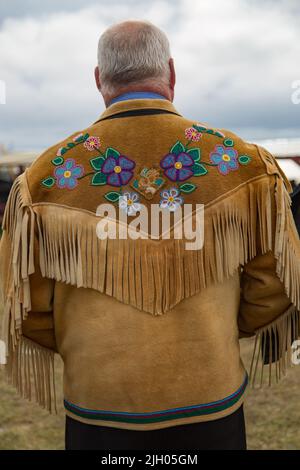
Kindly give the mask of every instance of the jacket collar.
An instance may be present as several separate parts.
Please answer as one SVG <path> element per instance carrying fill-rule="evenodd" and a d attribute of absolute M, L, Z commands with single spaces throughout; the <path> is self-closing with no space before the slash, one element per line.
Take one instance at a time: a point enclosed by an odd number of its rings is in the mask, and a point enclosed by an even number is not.
<path fill-rule="evenodd" d="M 124 100 L 111 104 L 99 117 L 98 121 L 102 119 L 113 115 L 131 110 L 148 109 L 152 109 L 150 108 L 157 109 L 166 110 L 178 114 L 180 117 L 180 113 L 177 111 L 172 102 L 166 99 L 160 99 L 146 98 L 144 99 L 132 99 Z"/>
<path fill-rule="evenodd" d="M 130 99 L 149 99 L 147 98 L 154 99 L 167 99 L 166 97 L 157 93 L 146 91 L 131 91 L 117 96 L 111 100 L 110 105 L 116 102 L 122 101 Z"/>

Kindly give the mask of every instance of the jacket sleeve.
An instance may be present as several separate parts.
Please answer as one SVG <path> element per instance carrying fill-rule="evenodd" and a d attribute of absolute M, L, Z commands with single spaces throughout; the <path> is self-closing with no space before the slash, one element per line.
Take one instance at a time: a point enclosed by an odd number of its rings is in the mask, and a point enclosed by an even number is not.
<path fill-rule="evenodd" d="M 25 173 L 15 181 L 7 202 L 3 223 L 3 232 L 0 244 L 0 302 L 3 306 L 1 337 L 5 345 L 5 353 L 4 363 L 9 381 L 16 387 L 22 396 L 31 399 L 33 383 L 36 401 L 43 407 L 52 412 L 53 397 L 55 397 L 54 372 L 54 355 L 57 351 L 54 325 L 53 310 L 54 280 L 43 277 L 41 273 L 39 262 L 39 248 L 37 218 L 32 206 Z"/>
<path fill-rule="evenodd" d="M 31 307 L 30 311 L 28 311 L 26 319 L 23 320 L 22 325 L 22 332 L 23 336 L 33 341 L 41 346 L 58 353 L 56 342 L 53 311 L 53 302 L 55 281 L 44 277 L 43 278 L 37 261 L 35 264 L 35 272 L 29 276 Z M 35 260 L 38 260 L 38 244 L 36 239 L 35 242 Z"/>
<path fill-rule="evenodd" d="M 273 252 L 267 252 L 269 253 L 257 255 L 244 266 L 241 278 L 241 297 L 239 323 L 240 333 L 249 336 L 255 334 L 256 330 L 267 325 L 284 313 L 292 304 L 288 296 L 286 295 L 284 286 L 276 272 L 276 259 Z"/>
<path fill-rule="evenodd" d="M 256 247 L 256 254 L 243 267 L 241 274 L 241 296 L 238 323 L 241 338 L 256 335 L 250 375 L 253 385 L 260 374 L 261 385 L 263 380 L 263 365 L 268 364 L 270 368 L 268 378 L 270 384 L 274 373 L 277 381 L 285 373 L 286 367 L 292 363 L 293 341 L 299 337 L 300 289 L 300 244 L 290 205 L 291 201 L 289 195 L 291 188 L 290 184 L 272 155 L 265 150 L 260 148 L 259 150 L 266 165 L 268 176 L 267 182 L 270 205 L 269 218 L 269 226 L 271 238 L 270 246 L 266 249 L 261 242 L 261 225 L 257 222 Z"/>
<path fill-rule="evenodd" d="M 34 273 L 29 276 L 31 307 L 24 318 L 20 319 L 22 323 L 19 329 L 24 337 L 29 339 L 42 346 L 57 352 L 57 348 L 55 338 L 53 314 L 52 308 L 53 306 L 54 281 L 53 280 L 42 277 L 38 264 L 36 264 Z M 0 244 L 0 300 L 2 307 L 10 300 L 9 283 L 12 267 L 12 244 L 9 236 L 4 229 Z M 37 242 L 35 239 L 35 259 L 37 259 Z"/>

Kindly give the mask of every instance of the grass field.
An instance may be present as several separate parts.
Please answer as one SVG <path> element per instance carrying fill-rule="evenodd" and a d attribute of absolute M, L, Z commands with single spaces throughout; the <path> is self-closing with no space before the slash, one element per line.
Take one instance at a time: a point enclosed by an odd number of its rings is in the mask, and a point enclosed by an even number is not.
<path fill-rule="evenodd" d="M 300 449 L 300 408 L 298 403 L 300 382 L 300 368 L 295 367 L 279 384 L 272 387 L 256 390 L 248 389 L 245 407 L 248 444 L 248 449 Z M 60 358 L 57 358 L 57 388 L 59 392 L 58 399 L 59 406 L 58 415 L 50 415 L 37 405 L 26 400 L 19 398 L 13 388 L 5 383 L 3 370 L 0 370 L 0 450 L 9 449 L 15 450 L 32 449 L 40 450 L 55 449 L 64 449 L 64 412 L 62 404 L 62 364 Z M 249 365 L 252 348 L 252 340 L 241 340 L 242 352 L 245 365 Z"/>

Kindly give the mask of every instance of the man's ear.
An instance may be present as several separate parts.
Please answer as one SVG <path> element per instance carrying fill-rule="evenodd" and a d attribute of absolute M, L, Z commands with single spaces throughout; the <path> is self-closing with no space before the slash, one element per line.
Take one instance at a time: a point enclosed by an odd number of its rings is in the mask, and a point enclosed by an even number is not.
<path fill-rule="evenodd" d="M 100 75 L 99 68 L 100 67 L 96 66 L 94 72 L 95 79 L 96 83 L 96 85 L 99 91 L 101 91 L 101 86 Z"/>
<path fill-rule="evenodd" d="M 171 89 L 174 90 L 176 81 L 176 74 L 175 69 L 174 62 L 173 58 L 170 58 L 169 62 L 170 74 L 170 82 L 169 84 Z"/>

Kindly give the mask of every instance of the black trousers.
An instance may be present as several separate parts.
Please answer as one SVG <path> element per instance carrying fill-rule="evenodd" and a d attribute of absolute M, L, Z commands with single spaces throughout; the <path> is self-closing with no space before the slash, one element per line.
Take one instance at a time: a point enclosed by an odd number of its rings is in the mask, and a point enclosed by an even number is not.
<path fill-rule="evenodd" d="M 246 450 L 245 422 L 244 417 L 243 406 L 230 415 L 216 420 L 205 422 L 187 424 L 149 431 L 128 430 L 109 427 L 85 424 L 66 416 L 65 441 L 65 450 L 171 450 L 175 449 L 182 450 L 186 449 L 195 450 Z"/>

